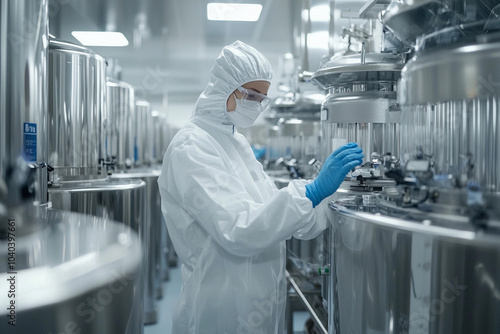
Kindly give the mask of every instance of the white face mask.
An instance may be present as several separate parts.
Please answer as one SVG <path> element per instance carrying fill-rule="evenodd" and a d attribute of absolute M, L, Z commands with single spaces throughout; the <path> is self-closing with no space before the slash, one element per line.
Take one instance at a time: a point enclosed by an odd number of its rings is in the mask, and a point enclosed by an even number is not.
<path fill-rule="evenodd" d="M 245 105 L 242 105 L 241 101 L 235 96 L 236 106 L 235 110 L 231 112 L 227 112 L 228 118 L 232 122 L 234 126 L 241 128 L 245 128 L 249 127 L 254 124 L 256 120 L 262 111 L 262 107 L 259 101 L 245 101 Z"/>

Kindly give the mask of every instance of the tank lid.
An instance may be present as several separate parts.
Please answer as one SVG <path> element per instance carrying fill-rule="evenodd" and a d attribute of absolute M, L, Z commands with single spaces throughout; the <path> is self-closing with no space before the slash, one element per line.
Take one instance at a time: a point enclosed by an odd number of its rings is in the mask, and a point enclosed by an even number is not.
<path fill-rule="evenodd" d="M 281 107 L 286 108 L 297 107 L 302 107 L 306 108 L 310 106 L 319 106 L 325 100 L 326 94 L 322 92 L 318 91 L 311 92 L 306 92 L 301 94 L 299 93 L 289 93 L 283 96 L 280 96 L 273 100 L 272 107 Z"/>
<path fill-rule="evenodd" d="M 105 59 L 91 49 L 84 46 L 63 40 L 51 37 L 49 41 L 49 51 L 59 51 L 77 53 L 84 54 L 93 57 Z"/>
<path fill-rule="evenodd" d="M 125 88 L 134 91 L 134 87 L 130 84 L 126 82 L 113 78 L 109 77 L 106 78 L 106 83 L 107 87 Z"/>
<path fill-rule="evenodd" d="M 405 43 L 409 45 L 414 45 L 418 37 L 444 27 L 449 24 L 452 14 L 450 10 L 443 1 L 429 0 L 417 0 L 410 3 L 407 1 L 403 2 L 399 1 L 394 1 L 387 9 L 383 15 L 382 20 L 383 24 L 396 36 Z"/>
<path fill-rule="evenodd" d="M 36 219 L 37 223 L 43 221 L 45 228 L 29 235 L 19 237 L 17 241 L 16 256 L 19 260 L 15 268 L 20 282 L 22 282 L 22 293 L 17 296 L 20 312 L 59 303 L 106 286 L 117 279 L 116 275 L 135 275 L 141 260 L 141 247 L 137 233 L 125 225 L 108 219 L 61 211 L 47 210 L 36 216 L 25 215 L 16 220 L 16 225 L 19 229 L 24 222 Z M 2 267 L 4 273 L 8 270 L 7 265 L 8 252 L 0 252 L 0 261 L 6 265 Z M 0 248 L 7 249 L 8 240 L 0 239 Z M 8 310 L 1 308 L 0 315 L 6 314 Z"/>
<path fill-rule="evenodd" d="M 381 81 L 396 81 L 399 79 L 401 70 L 404 64 L 403 56 L 386 53 L 368 53 L 363 56 L 360 54 L 356 54 L 338 57 L 333 58 L 313 74 L 311 81 L 322 88 L 327 89 L 336 86 L 348 84 Z"/>
<path fill-rule="evenodd" d="M 452 39 L 460 39 L 472 32 L 473 34 L 488 33 L 499 29 L 500 27 L 498 0 L 471 0 L 466 2 L 459 0 L 393 0 L 391 4 L 382 16 L 382 21 L 385 27 L 401 40 L 408 45 L 415 45 L 419 44 L 419 38 L 447 28 L 453 28 L 461 31 Z M 441 39 L 438 44 L 447 43 L 448 41 Z"/>
<path fill-rule="evenodd" d="M 444 48 L 416 56 L 407 63 L 403 71 L 399 87 L 399 100 L 402 105 L 422 105 L 440 103 L 452 101 L 462 101 L 472 99 L 483 99 L 493 96 L 500 97 L 500 85 L 497 80 L 500 76 L 500 68 L 497 61 L 500 57 L 500 42 L 480 44 L 462 45 L 452 48 Z"/>
<path fill-rule="evenodd" d="M 75 193 L 81 192 L 85 193 L 96 192 L 109 192 L 139 189 L 145 187 L 145 182 L 139 179 L 125 178 L 121 179 L 114 177 L 110 177 L 106 179 L 96 179 L 73 181 L 64 181 L 59 183 L 56 188 L 55 185 L 49 189 L 49 193 L 58 193 L 62 192 L 64 193 L 68 192 Z"/>
<path fill-rule="evenodd" d="M 491 20 L 457 25 L 445 28 L 421 37 L 417 41 L 418 54 L 423 54 L 425 53 L 443 49 L 447 49 L 451 50 L 461 46 L 479 44 L 496 43 L 500 41 L 500 18 L 496 18 L 495 20 Z"/>
<path fill-rule="evenodd" d="M 303 94 L 294 93 L 287 94 L 274 99 L 270 110 L 266 115 L 266 119 L 270 120 L 282 118 L 297 118 L 304 119 L 319 120 L 319 116 L 322 103 L 326 97 L 324 93 L 316 91 L 312 92 L 308 92 Z"/>

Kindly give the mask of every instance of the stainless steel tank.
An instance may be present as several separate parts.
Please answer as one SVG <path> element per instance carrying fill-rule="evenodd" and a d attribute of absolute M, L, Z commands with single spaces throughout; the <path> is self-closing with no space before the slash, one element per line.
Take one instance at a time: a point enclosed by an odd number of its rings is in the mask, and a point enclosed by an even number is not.
<path fill-rule="evenodd" d="M 279 125 L 281 129 L 282 137 L 288 138 L 287 145 L 285 147 L 285 156 L 293 157 L 298 160 L 298 165 L 303 168 L 307 168 L 308 163 L 311 159 L 318 158 L 320 152 L 319 148 L 320 144 L 320 132 L 321 134 L 319 118 L 315 119 L 292 118 L 288 119 L 284 119 Z M 312 171 L 308 171 L 308 176 L 312 174 Z"/>
<path fill-rule="evenodd" d="M 162 137 L 160 133 L 161 129 L 161 122 L 160 113 L 157 111 L 152 111 L 153 127 L 154 131 L 153 132 L 153 159 L 152 159 L 154 164 L 161 164 L 163 158 L 162 151 L 161 146 L 162 148 Z"/>
<path fill-rule="evenodd" d="M 110 160 L 116 160 L 116 168 L 120 170 L 133 167 L 135 160 L 134 147 L 136 140 L 134 132 L 134 128 L 136 120 L 134 109 L 135 105 L 134 89 L 130 84 L 112 79 L 108 78 L 107 83 L 107 113 L 105 117 L 107 126 L 105 133 L 106 152 Z"/>
<path fill-rule="evenodd" d="M 500 236 L 497 229 L 486 233 L 476 230 L 466 217 L 457 215 L 429 214 L 416 210 L 400 210 L 388 215 L 392 210 L 385 206 L 378 207 L 373 203 L 363 203 L 363 198 L 352 196 L 336 202 L 332 205 L 335 213 L 331 228 L 331 261 L 330 288 L 329 333 L 497 333 L 500 329 L 500 322 L 498 316 L 498 283 L 500 279 L 500 271 L 497 264 L 500 259 Z"/>
<path fill-rule="evenodd" d="M 419 37 L 430 34 L 436 31 L 448 28 L 452 26 L 461 26 L 466 30 L 472 27 L 476 32 L 481 31 L 489 19 L 498 19 L 498 7 L 495 12 L 495 8 L 498 4 L 497 0 L 394 0 L 383 14 L 382 19 L 385 27 L 391 31 L 402 41 L 410 45 L 415 46 Z M 460 33 L 455 36 L 460 36 Z"/>
<path fill-rule="evenodd" d="M 121 180 L 106 178 L 108 179 L 93 179 L 62 182 L 49 188 L 49 199 L 52 203 L 52 208 L 81 213 L 115 220 L 129 227 L 137 233 L 141 243 L 142 251 L 142 277 L 141 286 L 144 291 L 142 295 L 144 301 L 140 312 L 144 313 L 143 321 L 148 324 L 149 318 L 149 311 L 146 307 L 149 299 L 148 289 L 149 273 L 145 264 L 149 262 L 150 229 L 146 202 L 147 190 L 145 182 L 137 179 Z"/>
<path fill-rule="evenodd" d="M 101 167 L 106 169 L 106 174 L 111 174 L 117 165 L 124 167 L 126 161 L 131 163 L 130 154 L 126 160 L 115 155 L 127 147 L 127 152 L 132 153 L 134 140 L 132 129 L 134 124 L 133 105 L 133 89 L 125 83 L 106 81 L 104 67 L 104 60 L 89 50 L 61 42 L 51 41 L 51 60 L 50 64 L 53 113 L 50 125 L 51 143 L 56 155 L 68 148 L 70 152 L 77 148 L 83 147 L 86 153 L 76 159 L 70 154 L 71 159 L 62 159 L 51 177 L 51 186 L 49 190 L 49 198 L 54 208 L 113 219 L 130 227 L 138 233 L 143 249 L 142 263 L 148 263 L 149 230 L 149 221 L 146 206 L 146 184 L 140 180 L 120 180 L 104 178 L 98 174 L 104 174 Z M 143 269 L 143 281 L 144 297 L 147 301 L 147 290 L 148 273 Z M 149 311 L 141 305 L 140 313 L 144 312 L 144 321 L 149 321 Z M 108 104 L 103 103 L 108 96 Z"/>
<path fill-rule="evenodd" d="M 161 170 L 164 154 L 171 140 L 171 131 L 166 120 L 165 115 L 157 111 L 152 111 L 151 114 L 152 115 L 151 120 L 153 123 L 153 139 L 152 164 L 151 168 Z M 168 280 L 170 276 L 170 272 L 169 268 L 177 265 L 177 256 L 174 250 L 171 239 L 170 239 L 163 216 L 161 214 L 162 224 L 162 231 L 161 235 L 164 240 L 162 240 L 162 248 L 163 250 L 161 268 L 162 266 L 162 280 Z"/>
<path fill-rule="evenodd" d="M 356 142 L 363 149 L 365 157 L 365 163 L 348 176 L 337 191 L 329 200 L 355 195 L 366 196 L 376 193 L 386 186 L 394 184 L 392 180 L 387 180 L 384 174 L 384 157 L 387 153 L 390 161 L 399 150 L 400 112 L 397 102 L 397 84 L 403 65 L 403 59 L 398 55 L 369 53 L 334 57 L 313 74 L 312 82 L 330 91 L 322 104 L 321 113 L 322 143 L 321 148 L 321 156 L 322 162 L 337 148 L 349 142 Z M 330 321 L 332 308 L 328 300 L 330 288 L 329 280 L 326 275 L 322 281 L 322 292 L 323 304 L 328 309 Z M 330 247 L 324 246 L 322 256 L 323 264 L 327 269 L 330 265 L 331 259 Z M 330 234 L 326 232 L 322 235 L 324 245 L 331 245 Z M 329 217 L 331 221 L 335 217 Z"/>
<path fill-rule="evenodd" d="M 308 163 L 313 159 L 319 159 L 320 155 L 320 139 L 321 135 L 320 120 L 320 116 L 321 104 L 324 99 L 325 95 L 316 89 L 301 93 L 291 94 L 275 99 L 272 104 L 270 113 L 266 115 L 266 120 L 268 124 L 268 137 L 266 151 L 266 169 L 271 170 L 282 170 L 287 167 L 291 178 L 310 178 L 314 173 L 314 168 Z"/>
<path fill-rule="evenodd" d="M 0 181 L 0 199 L 13 205 L 18 204 L 27 193 L 31 193 L 30 197 L 42 204 L 47 202 L 47 184 L 46 179 L 47 169 L 47 64 L 48 28 L 47 6 L 49 1 L 43 0 L 27 1 L 23 0 L 17 1 L 1 0 L 0 5 L 0 20 L 2 28 L 0 30 Z M 23 166 L 30 165 L 32 175 L 23 187 L 23 192 L 14 194 L 13 189 L 6 195 L 14 179 L 11 168 L 18 170 L 16 163 L 20 157 Z"/>
<path fill-rule="evenodd" d="M 154 128 L 153 117 L 151 113 L 151 106 L 149 102 L 142 100 L 137 100 L 135 104 L 136 124 L 135 122 L 136 134 L 136 158 L 137 156 L 136 166 L 149 166 L 152 164 L 154 144 Z"/>
<path fill-rule="evenodd" d="M 401 107 L 401 128 L 400 167 L 390 169 L 397 186 L 384 188 L 377 196 L 352 196 L 337 200 L 331 205 L 335 212 L 331 227 L 330 326 L 331 333 L 497 333 L 500 329 L 498 295 L 500 276 L 497 264 L 500 256 L 500 212 L 497 205 L 500 195 L 498 188 L 498 100 L 500 92 L 494 81 L 500 47 L 497 36 L 489 29 L 480 32 L 468 26 L 461 25 L 444 29 L 422 37 L 415 57 L 405 65 L 399 87 L 399 100 Z M 488 27 L 483 21 L 480 27 Z"/>
<path fill-rule="evenodd" d="M 458 187 L 465 187 L 467 182 L 473 180 L 479 184 L 484 191 L 496 193 L 500 192 L 500 176 L 498 172 L 500 163 L 500 121 L 498 117 L 500 97 L 499 81 L 500 73 L 497 60 L 500 55 L 500 43 L 495 42 L 453 47 L 447 47 L 434 50 L 419 55 L 407 64 L 401 83 L 400 99 L 403 110 L 402 131 L 401 155 L 404 161 L 428 157 L 432 159 L 435 175 L 450 176 Z"/>
<path fill-rule="evenodd" d="M 142 225 L 147 226 L 144 232 L 144 251 L 146 255 L 144 262 L 144 267 L 146 280 L 144 300 L 145 324 L 157 323 L 157 312 L 155 299 L 162 296 L 161 282 L 163 281 L 161 270 L 161 260 L 165 261 L 162 240 L 162 233 L 166 231 L 162 229 L 162 223 L 161 200 L 157 181 L 161 171 L 148 168 L 136 168 L 122 173 L 119 172 L 111 174 L 110 179 L 118 182 L 126 182 L 140 179 L 146 186 L 146 205 L 144 218 L 147 223 Z"/>
<path fill-rule="evenodd" d="M 174 134 L 166 120 L 165 114 L 157 111 L 153 111 L 152 113 L 154 125 L 154 145 L 153 152 L 154 160 L 153 158 L 154 163 L 162 165 L 163 157 Z"/>
<path fill-rule="evenodd" d="M 49 188 L 49 198 L 52 203 L 52 207 L 56 209 L 88 214 L 111 219 L 123 223 L 136 231 L 144 243 L 143 234 L 149 229 L 144 223 L 146 215 L 145 203 L 146 193 L 146 186 L 144 182 L 140 180 L 118 180 L 106 178 L 107 179 L 93 179 L 73 181 L 68 181 L 60 183 L 56 186 Z"/>
<path fill-rule="evenodd" d="M 159 171 L 145 166 L 151 164 L 151 151 L 153 145 L 152 136 L 152 117 L 149 102 L 142 100 L 135 101 L 132 127 L 127 127 L 120 132 L 128 139 L 134 138 L 134 166 L 138 167 L 133 169 L 127 170 L 127 173 L 119 172 L 113 173 L 110 177 L 117 180 L 142 179 L 146 184 L 147 195 L 146 202 L 149 206 L 146 210 L 146 218 L 148 226 L 145 245 L 147 245 L 146 266 L 146 277 L 144 310 L 145 314 L 145 324 L 157 323 L 157 313 L 155 300 L 162 296 L 161 281 L 162 283 L 161 261 L 165 254 L 162 243 L 161 209 L 161 205 L 157 180 L 159 176 Z M 120 110 L 109 110 L 116 115 Z"/>
<path fill-rule="evenodd" d="M 400 77 L 404 59 L 398 55 L 369 53 L 365 55 L 357 54 L 334 58 L 319 69 L 312 77 L 312 82 L 324 88 L 329 89 L 329 93 L 322 105 L 321 114 L 323 160 L 336 149 L 348 142 L 357 142 L 364 152 L 365 161 L 371 161 L 373 153 L 383 156 L 386 152 L 397 156 L 399 147 L 399 135 L 400 111 L 397 102 L 397 83 Z"/>
<path fill-rule="evenodd" d="M 152 129 L 152 149 L 151 168 L 156 169 L 161 171 L 161 167 L 164 153 L 168 144 L 166 137 L 166 131 L 167 125 L 164 117 L 157 111 L 152 111 L 150 120 L 153 124 Z M 161 276 L 163 280 L 168 280 L 170 277 L 170 266 L 176 266 L 176 257 L 173 248 L 163 216 L 162 214 L 161 217 L 162 222 L 161 225 L 162 232 L 161 233 L 162 239 L 161 272 Z"/>
<path fill-rule="evenodd" d="M 2 223 L 0 227 L 0 248 L 5 251 L 0 252 L 0 286 L 5 293 L 0 300 L 1 308 L 0 333 L 102 333 L 131 334 L 142 333 L 141 246 L 136 233 L 126 226 L 107 219 L 53 210 L 40 210 L 39 215 L 32 216 L 24 212 L 6 216 L 2 215 Z M 8 247 L 14 248 L 15 255 L 9 254 Z"/>
<path fill-rule="evenodd" d="M 88 48 L 71 43 L 51 38 L 49 46 L 49 162 L 54 169 L 52 175 L 61 177 L 68 176 L 77 176 L 96 175 L 101 173 L 101 164 L 105 157 L 104 133 L 106 100 L 106 64 L 105 59 Z"/>

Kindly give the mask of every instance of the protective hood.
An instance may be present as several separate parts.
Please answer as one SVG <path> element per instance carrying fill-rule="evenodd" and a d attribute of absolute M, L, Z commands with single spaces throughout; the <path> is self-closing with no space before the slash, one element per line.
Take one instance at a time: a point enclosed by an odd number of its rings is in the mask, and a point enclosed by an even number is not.
<path fill-rule="evenodd" d="M 240 41 L 237 41 L 223 48 L 214 65 L 211 70 L 211 78 L 206 88 L 200 95 L 196 103 L 193 113 L 193 117 L 212 123 L 227 125 L 232 125 L 227 118 L 226 102 L 231 93 L 243 84 L 253 81 L 266 81 L 270 82 L 272 78 L 272 71 L 271 66 L 267 58 L 254 48 Z"/>

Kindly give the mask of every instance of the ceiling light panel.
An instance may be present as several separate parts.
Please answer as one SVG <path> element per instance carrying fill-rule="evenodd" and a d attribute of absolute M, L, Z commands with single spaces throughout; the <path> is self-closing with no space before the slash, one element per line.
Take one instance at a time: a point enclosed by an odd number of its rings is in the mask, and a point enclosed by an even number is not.
<path fill-rule="evenodd" d="M 254 22 L 258 20 L 260 16 L 262 9 L 262 5 L 258 4 L 229 3 L 228 3 L 207 3 L 207 16 L 208 20 L 219 21 L 239 21 Z"/>

